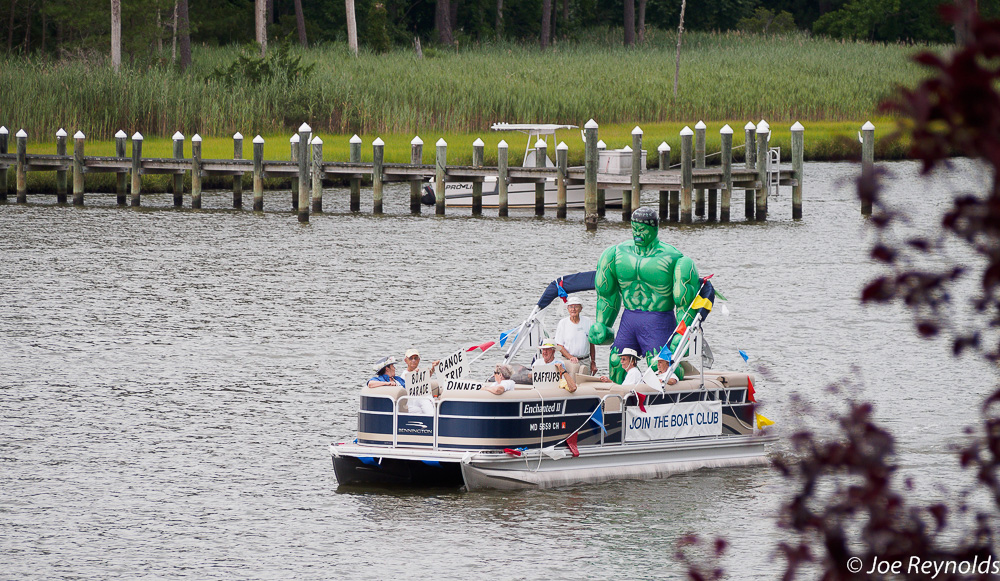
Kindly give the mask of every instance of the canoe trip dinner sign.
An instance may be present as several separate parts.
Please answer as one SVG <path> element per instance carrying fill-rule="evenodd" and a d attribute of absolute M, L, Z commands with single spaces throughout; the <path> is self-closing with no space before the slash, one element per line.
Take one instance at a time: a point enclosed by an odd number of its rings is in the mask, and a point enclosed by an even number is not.
<path fill-rule="evenodd" d="M 407 392 L 409 396 L 425 396 L 429 395 L 431 386 L 430 381 L 430 370 L 417 370 L 412 372 L 406 372 L 404 378 L 407 388 Z"/>
<path fill-rule="evenodd" d="M 532 379 L 534 387 L 539 388 L 557 388 L 559 384 L 560 376 L 558 371 L 555 365 L 537 365 L 532 368 Z"/>
<path fill-rule="evenodd" d="M 628 407 L 626 414 L 626 441 L 643 441 L 682 438 L 701 436 L 722 435 L 722 405 L 720 401 L 701 401 L 695 402 L 646 406 L 647 411 L 643 413 L 636 407 Z"/>
<path fill-rule="evenodd" d="M 445 383 L 444 391 L 472 391 L 482 389 L 484 383 L 480 382 L 448 379 Z"/>
<path fill-rule="evenodd" d="M 453 379 L 459 379 L 464 377 L 466 368 L 465 357 L 465 350 L 462 349 L 443 359 L 438 363 L 437 370 L 439 376 L 442 380 Z"/>

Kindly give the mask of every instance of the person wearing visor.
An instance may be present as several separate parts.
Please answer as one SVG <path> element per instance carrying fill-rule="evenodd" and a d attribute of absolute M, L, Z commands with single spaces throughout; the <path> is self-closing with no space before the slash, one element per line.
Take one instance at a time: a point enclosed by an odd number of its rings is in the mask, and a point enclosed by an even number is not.
<path fill-rule="evenodd" d="M 397 385 L 405 388 L 405 383 L 402 377 L 396 376 L 395 363 L 395 357 L 390 356 L 381 358 L 373 365 L 373 369 L 377 374 L 367 381 L 367 387 L 372 388 L 391 385 Z"/>
<path fill-rule="evenodd" d="M 561 356 L 570 362 L 583 364 L 581 371 L 588 368 L 593 376 L 597 373 L 597 366 L 595 358 L 595 346 L 589 341 L 588 332 L 593 320 L 581 316 L 583 304 L 579 297 L 572 296 L 567 299 L 566 305 L 569 316 L 559 321 L 554 337 L 554 341 Z"/>
<path fill-rule="evenodd" d="M 571 374 L 567 372 L 563 361 L 555 358 L 556 344 L 551 340 L 545 340 L 540 348 L 541 358 L 536 359 L 531 366 L 554 365 L 559 373 L 561 380 L 559 385 L 571 393 L 577 391 L 577 386 Z M 564 388 L 562 384 L 564 380 L 566 384 Z"/>

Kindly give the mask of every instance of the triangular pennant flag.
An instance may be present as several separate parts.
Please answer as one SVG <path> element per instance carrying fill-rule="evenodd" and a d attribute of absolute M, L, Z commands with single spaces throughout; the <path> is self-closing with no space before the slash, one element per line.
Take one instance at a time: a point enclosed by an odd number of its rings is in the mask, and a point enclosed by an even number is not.
<path fill-rule="evenodd" d="M 516 338 L 516 335 L 512 336 L 518 329 L 518 327 L 514 327 L 502 333 L 501 334 L 498 341 L 501 347 L 503 347 L 507 341 L 507 340 L 512 338 Z"/>
<path fill-rule="evenodd" d="M 686 333 L 687 329 L 686 323 L 682 320 L 683 321 L 680 321 L 677 327 L 677 334 L 682 336 Z"/>
<path fill-rule="evenodd" d="M 761 429 L 767 426 L 774 425 L 774 422 L 770 420 L 764 416 L 758 413 L 755 413 L 757 424 L 758 429 Z"/>
<path fill-rule="evenodd" d="M 561 278 L 556 281 L 557 287 L 557 293 L 558 295 L 566 304 L 568 295 L 563 286 L 563 281 Z"/>
<path fill-rule="evenodd" d="M 647 397 L 645 394 L 639 393 L 637 392 L 636 394 L 638 402 L 638 407 L 642 413 L 646 413 L 645 404 Z"/>
<path fill-rule="evenodd" d="M 571 452 L 573 457 L 579 457 L 579 451 L 577 445 L 578 432 L 575 432 L 565 440 L 566 443 Z"/>
<path fill-rule="evenodd" d="M 748 362 L 748 355 L 745 351 L 741 350 L 739 350 L 739 351 L 740 356 L 745 360 L 743 361 Z"/>
<path fill-rule="evenodd" d="M 668 363 L 672 363 L 673 351 L 670 349 L 669 344 L 663 347 L 660 351 L 658 355 L 659 358 L 664 360 L 668 362 Z"/>
<path fill-rule="evenodd" d="M 608 434 L 604 424 L 603 419 L 603 413 L 602 409 L 599 404 L 589 419 L 589 420 L 594 422 L 600 427 L 604 434 Z"/>
<path fill-rule="evenodd" d="M 485 343 L 478 345 L 473 346 L 467 349 L 467 352 L 470 352 L 479 349 L 484 352 L 497 343 L 493 341 L 490 341 Z"/>
<path fill-rule="evenodd" d="M 756 402 L 755 395 L 755 390 L 751 379 L 749 375 L 747 376 L 748 388 L 748 393 L 747 400 L 750 402 Z"/>
<path fill-rule="evenodd" d="M 650 387 L 656 389 L 663 394 L 663 385 L 653 368 L 651 367 L 646 369 L 642 377 L 643 382 Z"/>
<path fill-rule="evenodd" d="M 519 457 L 523 454 L 520 450 L 508 448 L 504 448 L 503 450 L 506 454 L 511 455 L 517 457 Z"/>

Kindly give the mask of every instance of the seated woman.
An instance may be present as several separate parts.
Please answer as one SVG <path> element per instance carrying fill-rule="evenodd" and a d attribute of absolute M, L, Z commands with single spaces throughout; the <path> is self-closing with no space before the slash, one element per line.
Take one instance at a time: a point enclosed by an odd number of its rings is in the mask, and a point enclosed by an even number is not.
<path fill-rule="evenodd" d="M 500 395 L 515 388 L 515 383 L 511 378 L 512 374 L 512 370 L 510 366 L 501 364 L 496 366 L 494 373 L 494 383 L 484 386 L 482 389 L 490 392 L 496 395 Z"/>
<path fill-rule="evenodd" d="M 396 359 L 391 356 L 380 358 L 372 367 L 376 371 L 376 375 L 368 380 L 367 387 L 372 388 L 391 385 L 397 385 L 405 388 L 405 382 L 401 377 L 396 376 L 395 365 Z"/>
<path fill-rule="evenodd" d="M 656 359 L 657 370 L 656 374 L 659 379 L 667 385 L 671 385 L 676 384 L 678 380 L 676 374 L 672 374 L 667 378 L 667 372 L 670 366 L 669 362 L 658 356 Z"/>

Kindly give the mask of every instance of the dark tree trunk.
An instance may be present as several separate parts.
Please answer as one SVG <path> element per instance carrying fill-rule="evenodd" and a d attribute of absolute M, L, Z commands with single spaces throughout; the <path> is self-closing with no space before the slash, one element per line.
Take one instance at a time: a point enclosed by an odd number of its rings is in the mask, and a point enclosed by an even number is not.
<path fill-rule="evenodd" d="M 15 21 L 15 12 L 17 0 L 11 0 L 9 23 L 8 29 L 7 50 L 8 53 L 12 52 L 13 46 L 14 25 Z"/>
<path fill-rule="evenodd" d="M 645 43 L 645 17 L 647 2 L 647 0 L 639 0 L 638 25 L 638 39 L 640 45 Z"/>
<path fill-rule="evenodd" d="M 499 40 L 503 35 L 503 0 L 497 0 L 496 23 L 496 35 Z"/>
<path fill-rule="evenodd" d="M 190 24 L 188 6 L 188 0 L 179 0 L 177 4 L 178 10 L 178 38 L 180 57 L 180 65 L 182 70 L 186 70 L 190 66 L 192 61 L 190 37 Z"/>
<path fill-rule="evenodd" d="M 444 45 L 453 45 L 453 39 L 451 25 L 449 0 L 437 0 L 435 15 L 435 27 L 437 34 L 438 42 Z"/>
<path fill-rule="evenodd" d="M 294 0 L 294 5 L 296 20 L 298 36 L 300 44 L 304 48 L 308 47 L 305 25 L 305 23 L 301 0 Z"/>
<path fill-rule="evenodd" d="M 269 25 L 275 23 L 275 17 L 274 0 L 266 0 L 266 17 Z"/>
<path fill-rule="evenodd" d="M 551 12 L 552 0 L 542 0 L 542 15 L 540 41 L 540 45 L 543 50 L 549 46 L 549 38 L 551 31 Z"/>
<path fill-rule="evenodd" d="M 551 28 L 550 41 L 554 42 L 557 37 L 556 35 L 557 31 L 557 27 L 558 5 L 556 0 L 552 0 L 551 23 Z"/>
<path fill-rule="evenodd" d="M 450 0 L 449 13 L 449 17 L 450 27 L 452 32 L 452 36 L 454 36 L 454 31 L 459 28 L 458 23 L 458 11 L 460 0 Z"/>
<path fill-rule="evenodd" d="M 25 4 L 25 26 L 24 47 L 23 51 L 25 55 L 29 54 L 30 50 L 31 17 L 31 1 L 27 0 Z"/>
<path fill-rule="evenodd" d="M 635 43 L 635 5 L 634 0 L 624 0 L 624 44 L 627 46 L 633 46 Z"/>

